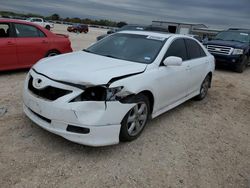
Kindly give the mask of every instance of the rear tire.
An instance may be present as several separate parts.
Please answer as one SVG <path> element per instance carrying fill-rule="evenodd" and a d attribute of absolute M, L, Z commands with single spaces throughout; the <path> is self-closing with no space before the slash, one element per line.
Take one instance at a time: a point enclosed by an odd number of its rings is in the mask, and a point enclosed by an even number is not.
<path fill-rule="evenodd" d="M 245 55 L 243 58 L 242 62 L 241 62 L 236 66 L 235 71 L 235 72 L 239 73 L 243 73 L 247 66 L 248 62 L 248 57 Z"/>
<path fill-rule="evenodd" d="M 195 97 L 195 99 L 199 101 L 202 100 L 207 96 L 208 90 L 211 84 L 211 76 L 207 75 L 205 79 L 203 80 L 200 90 L 200 94 Z"/>
<path fill-rule="evenodd" d="M 127 103 L 136 103 L 136 105 L 131 109 L 129 111 L 125 116 L 122 121 L 121 124 L 120 137 L 120 141 L 130 141 L 134 140 L 138 137 L 139 137 L 142 132 L 144 129 L 148 120 L 150 113 L 150 107 L 148 98 L 142 94 L 137 95 L 129 98 L 126 102 Z"/>
<path fill-rule="evenodd" d="M 50 30 L 52 28 L 48 25 L 47 25 L 44 27 L 48 30 Z"/>
<path fill-rule="evenodd" d="M 55 56 L 60 54 L 58 51 L 54 50 L 53 51 L 49 51 L 45 56 L 46 57 L 50 57 Z"/>

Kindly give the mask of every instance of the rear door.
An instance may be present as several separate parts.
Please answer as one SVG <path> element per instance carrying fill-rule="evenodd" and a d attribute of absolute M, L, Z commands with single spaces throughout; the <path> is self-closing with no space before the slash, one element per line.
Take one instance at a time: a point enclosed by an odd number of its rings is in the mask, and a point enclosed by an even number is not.
<path fill-rule="evenodd" d="M 15 23 L 16 38 L 17 48 L 17 55 L 19 64 L 23 67 L 29 67 L 45 56 L 49 49 L 49 41 L 46 35 L 38 28 L 32 25 L 25 24 Z"/>
<path fill-rule="evenodd" d="M 13 36 L 12 27 L 13 26 L 9 23 L 0 22 L 0 62 L 0 70 L 4 70 L 17 68 L 18 66 L 17 56 L 16 51 L 16 40 Z"/>
<path fill-rule="evenodd" d="M 186 63 L 188 67 L 190 77 L 190 81 L 189 85 L 188 94 L 190 94 L 199 90 L 204 79 L 207 73 L 207 67 L 209 63 L 209 61 L 206 54 L 202 48 L 201 47 L 199 43 L 192 39 L 185 39 L 186 46 L 188 55 L 188 60 Z"/>

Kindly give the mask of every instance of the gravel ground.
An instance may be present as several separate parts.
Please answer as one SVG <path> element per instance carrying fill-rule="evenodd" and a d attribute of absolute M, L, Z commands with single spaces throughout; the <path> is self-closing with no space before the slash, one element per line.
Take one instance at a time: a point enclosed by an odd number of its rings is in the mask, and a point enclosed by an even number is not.
<path fill-rule="evenodd" d="M 22 86 L 27 71 L 18 71 L 1 73 L 0 80 L 0 184 L 2 188 L 13 187 L 73 187 L 165 187 L 206 187 L 210 188 L 223 187 L 227 188 L 250 187 L 250 68 L 241 75 L 227 70 L 217 70 L 214 75 L 213 86 L 210 90 L 207 98 L 200 102 L 191 100 L 153 120 L 151 120 L 141 136 L 133 142 L 98 148 L 92 148 L 72 143 L 60 137 L 43 130 L 30 121 L 22 112 Z M 73 50 L 79 50 L 94 42 L 96 36 L 106 32 L 106 30 L 90 28 L 90 32 L 86 34 L 70 34 Z M 65 27 L 56 25 L 55 32 L 65 33 Z M 7 112 L 3 109 L 7 108 Z"/>

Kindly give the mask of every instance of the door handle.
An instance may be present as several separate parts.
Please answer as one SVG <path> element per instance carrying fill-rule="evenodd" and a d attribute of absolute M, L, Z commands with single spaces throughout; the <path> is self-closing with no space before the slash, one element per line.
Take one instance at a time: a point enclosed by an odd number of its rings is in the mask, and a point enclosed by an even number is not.
<path fill-rule="evenodd" d="M 187 65 L 186 70 L 191 70 L 191 68 L 192 67 L 188 66 Z"/>
<path fill-rule="evenodd" d="M 47 44 L 49 42 L 45 40 L 42 41 L 43 44 Z"/>
<path fill-rule="evenodd" d="M 15 45 L 15 43 L 10 41 L 9 42 L 8 40 L 7 45 Z"/>

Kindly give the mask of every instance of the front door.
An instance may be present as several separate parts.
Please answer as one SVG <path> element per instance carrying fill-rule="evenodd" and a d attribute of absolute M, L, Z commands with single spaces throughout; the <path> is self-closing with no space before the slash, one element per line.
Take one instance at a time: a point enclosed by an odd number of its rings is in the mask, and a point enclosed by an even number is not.
<path fill-rule="evenodd" d="M 159 100 L 157 106 L 159 107 L 158 111 L 170 105 L 175 103 L 184 98 L 187 96 L 188 87 L 189 83 L 189 78 L 190 76 L 188 70 L 188 66 L 185 62 L 187 58 L 186 45 L 185 47 L 184 39 L 177 39 L 172 42 L 165 55 L 164 59 L 168 57 L 173 56 L 181 57 L 183 61 L 182 65 L 178 66 L 168 66 L 162 65 L 159 67 L 159 71 L 157 72 L 158 76 L 158 78 L 155 84 L 155 85 L 159 87 L 156 89 L 160 92 L 156 92 L 158 96 L 157 96 Z"/>

